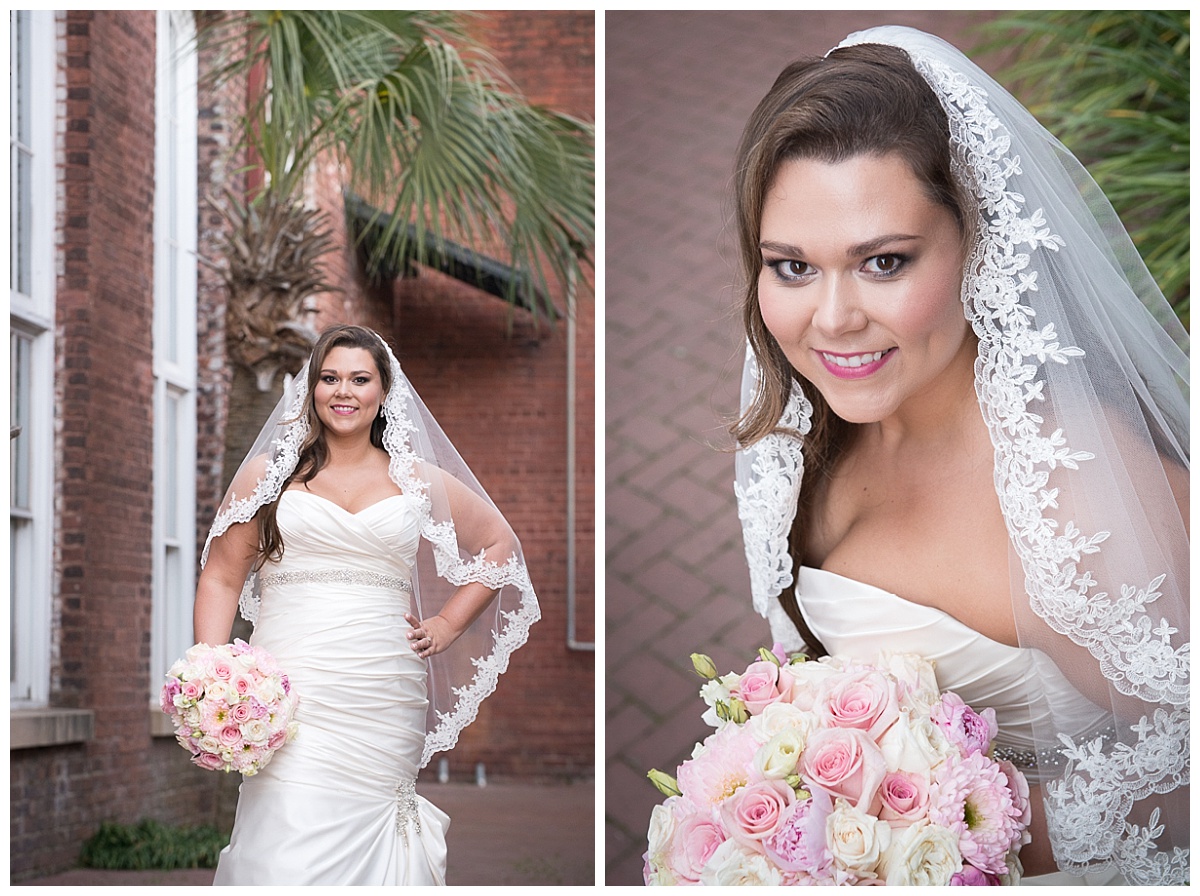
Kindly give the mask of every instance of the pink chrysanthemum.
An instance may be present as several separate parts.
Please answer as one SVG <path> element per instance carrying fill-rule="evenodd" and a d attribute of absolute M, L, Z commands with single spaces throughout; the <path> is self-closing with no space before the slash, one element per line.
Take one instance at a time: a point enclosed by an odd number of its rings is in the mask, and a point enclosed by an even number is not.
<path fill-rule="evenodd" d="M 982 754 L 975 753 L 961 758 L 952 757 L 940 770 L 930 790 L 930 820 L 957 833 L 963 860 L 986 872 L 999 875 L 1007 872 L 1005 856 L 1021 844 L 1023 809 L 1015 803 L 1007 776 L 997 763 Z"/>
<path fill-rule="evenodd" d="M 758 744 L 747 728 L 734 725 L 728 725 L 705 739 L 700 754 L 680 765 L 677 776 L 678 785 L 685 799 L 697 807 L 705 807 L 717 805 L 749 782 L 751 766 Z"/>

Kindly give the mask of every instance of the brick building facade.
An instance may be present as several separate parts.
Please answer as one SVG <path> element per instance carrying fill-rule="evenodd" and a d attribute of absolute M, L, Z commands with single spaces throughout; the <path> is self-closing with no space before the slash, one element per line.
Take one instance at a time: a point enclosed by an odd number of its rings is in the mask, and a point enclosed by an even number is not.
<path fill-rule="evenodd" d="M 13 666 L 10 767 L 11 877 L 14 882 L 74 865 L 82 843 L 104 821 L 228 822 L 229 782 L 191 766 L 150 703 L 158 681 L 190 633 L 190 604 L 199 550 L 228 476 L 223 449 L 230 416 L 232 369 L 225 350 L 225 290 L 216 274 L 194 257 L 214 257 L 222 221 L 203 201 L 239 167 L 226 153 L 233 120 L 245 99 L 236 87 L 187 89 L 212 61 L 193 52 L 190 70 L 167 48 L 188 46 L 191 14 L 144 11 L 70 11 L 13 15 L 21 56 L 14 59 L 14 110 L 30 113 L 20 132 L 21 186 L 14 196 L 14 269 L 10 345 L 14 361 L 13 510 Z M 479 761 L 495 776 L 591 777 L 594 751 L 594 494 L 594 315 L 589 284 L 581 284 L 577 317 L 551 325 L 435 272 L 374 288 L 366 286 L 351 252 L 333 257 L 326 275 L 343 291 L 320 298 L 313 323 L 362 322 L 389 336 L 417 389 L 520 535 L 544 616 L 450 759 L 451 775 L 467 775 Z M 473 24 L 531 101 L 593 119 L 594 13 L 489 12 Z M 317 171 L 312 187 L 344 238 L 339 188 L 326 171 Z M 474 395 L 489 394 L 494 410 L 482 415 Z"/>

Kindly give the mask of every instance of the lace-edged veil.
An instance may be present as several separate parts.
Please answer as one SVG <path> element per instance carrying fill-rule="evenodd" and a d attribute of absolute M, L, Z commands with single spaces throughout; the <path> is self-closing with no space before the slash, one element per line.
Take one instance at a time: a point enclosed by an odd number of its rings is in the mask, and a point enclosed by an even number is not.
<path fill-rule="evenodd" d="M 428 659 L 429 712 L 422 768 L 434 754 L 454 747 L 462 730 L 476 718 L 481 702 L 494 691 L 499 676 L 507 669 L 511 654 L 526 642 L 530 627 L 541 615 L 517 538 L 415 391 L 388 344 L 379 336 L 389 359 L 393 381 L 381 406 L 386 422 L 382 441 L 390 456 L 389 477 L 402 491 L 416 497 L 421 520 L 421 544 L 413 574 L 413 612 L 419 619 L 434 616 L 461 585 L 479 581 L 499 594 L 467 631 L 445 651 Z M 251 521 L 262 507 L 276 500 L 297 466 L 301 446 L 309 430 L 306 413 L 308 361 L 290 383 L 234 477 L 210 529 L 201 562 L 206 562 L 211 544 L 236 523 Z M 242 616 L 252 623 L 257 619 L 259 600 L 258 574 L 250 572 L 238 601 Z M 499 523 L 507 538 L 489 546 L 473 543 L 479 530 L 496 531 Z"/>
<path fill-rule="evenodd" d="M 1041 663 L 1054 663 L 1086 699 L 1107 714 L 1109 724 L 1086 731 L 1069 730 L 1072 705 L 1035 707 L 1038 770 L 1058 867 L 1074 874 L 1116 867 L 1130 884 L 1179 884 L 1188 878 L 1189 664 L 1187 489 L 1189 450 L 1188 336 L 1148 273 L 1114 211 L 1080 163 L 1009 94 L 954 47 L 931 35 L 890 25 L 853 34 L 841 45 L 886 44 L 903 49 L 939 99 L 949 119 L 955 173 L 979 203 L 978 233 L 961 290 L 965 313 L 980 341 L 974 383 L 994 449 L 994 481 L 1010 538 L 1011 589 L 1019 642 Z M 803 475 L 803 441 L 782 431 L 807 433 L 812 410 L 798 381 L 776 432 L 738 451 L 735 485 L 756 610 L 769 618 L 775 637 L 797 650 L 801 639 L 774 597 L 794 583 L 788 542 Z M 758 361 L 748 347 L 743 382 L 743 411 L 760 386 Z"/>

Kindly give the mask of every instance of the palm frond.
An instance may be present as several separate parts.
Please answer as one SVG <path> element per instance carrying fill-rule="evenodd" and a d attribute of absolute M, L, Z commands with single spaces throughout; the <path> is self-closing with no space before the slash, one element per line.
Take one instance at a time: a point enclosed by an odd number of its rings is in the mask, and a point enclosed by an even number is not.
<path fill-rule="evenodd" d="M 1015 60 L 1000 76 L 1048 128 L 1084 163 L 1116 209 L 1156 281 L 1186 326 L 1190 307 L 1190 15 L 1188 11 L 1097 11 L 1010 12 L 981 26 L 986 37 L 978 52 L 1016 51 Z"/>
<path fill-rule="evenodd" d="M 218 79 L 242 75 L 257 67 L 269 74 L 269 89 L 247 115 L 241 139 L 259 155 L 272 189 L 299 196 L 307 168 L 322 153 L 333 152 L 347 173 L 347 189 L 391 214 L 369 261 L 378 269 L 396 266 L 397 259 L 422 258 L 429 243 L 449 238 L 499 255 L 525 278 L 546 288 L 551 277 L 565 284 L 579 275 L 594 241 L 594 133 L 588 125 L 526 104 L 492 55 L 469 39 L 463 13 L 440 11 L 288 11 L 228 12 L 202 33 L 210 46 L 224 48 L 229 59 L 215 71 Z"/>

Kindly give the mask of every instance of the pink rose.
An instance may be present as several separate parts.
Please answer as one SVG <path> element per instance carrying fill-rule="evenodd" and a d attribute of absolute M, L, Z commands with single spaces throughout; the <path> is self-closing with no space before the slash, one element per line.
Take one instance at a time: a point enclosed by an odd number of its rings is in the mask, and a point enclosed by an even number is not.
<path fill-rule="evenodd" d="M 192 680 L 183 684 L 181 691 L 185 698 L 193 702 L 198 700 L 204 695 L 204 688 L 201 680 Z"/>
<path fill-rule="evenodd" d="M 795 794 L 792 788 L 780 780 L 766 780 L 742 787 L 720 805 L 721 818 L 730 836 L 743 846 L 763 852 L 762 840 L 777 832 L 782 812 L 795 801 Z"/>
<path fill-rule="evenodd" d="M 697 812 L 686 816 L 678 822 L 667 860 L 672 870 L 682 883 L 695 884 L 699 882 L 701 873 L 710 858 L 726 837 L 720 826 L 709 814 Z"/>
<path fill-rule="evenodd" d="M 238 746 L 242 741 L 242 734 L 240 728 L 234 724 L 228 724 L 221 728 L 218 734 L 219 741 L 223 745 L 229 747 Z"/>
<path fill-rule="evenodd" d="M 212 671 L 215 678 L 222 680 L 229 680 L 233 673 L 232 663 L 227 659 L 223 657 L 214 657 L 212 665 Z"/>
<path fill-rule="evenodd" d="M 801 759 L 802 777 L 806 782 L 827 792 L 832 798 L 843 797 L 858 809 L 869 814 L 874 814 L 879 788 L 886 774 L 886 763 L 878 747 L 862 730 L 851 728 L 830 728 L 819 730 L 810 736 Z"/>
<path fill-rule="evenodd" d="M 740 698 L 752 715 L 759 714 L 768 705 L 775 702 L 788 699 L 791 686 L 790 674 L 784 669 L 770 661 L 758 661 L 749 665 L 736 688 L 734 695 Z"/>
<path fill-rule="evenodd" d="M 268 750 L 275 750 L 286 742 L 287 738 L 287 730 L 283 729 L 275 733 L 269 738 L 267 746 Z"/>
<path fill-rule="evenodd" d="M 231 683 L 234 689 L 239 696 L 246 696 L 252 693 L 255 689 L 255 681 L 251 676 L 244 674 L 237 674 L 231 679 Z"/>
<path fill-rule="evenodd" d="M 254 717 L 253 709 L 249 702 L 242 702 L 233 706 L 230 713 L 233 720 L 239 723 L 245 722 Z"/>
<path fill-rule="evenodd" d="M 854 728 L 864 731 L 872 741 L 876 741 L 898 719 L 899 709 L 895 687 L 889 678 L 875 670 L 844 675 L 828 681 L 819 689 L 816 705 L 820 713 L 833 727 Z"/>
<path fill-rule="evenodd" d="M 894 827 L 905 827 L 922 819 L 927 815 L 929 803 L 928 781 L 920 774 L 898 771 L 887 773 L 879 790 L 882 805 L 879 817 Z"/>
<path fill-rule="evenodd" d="M 194 763 L 203 768 L 210 770 L 218 770 L 224 768 L 224 760 L 218 755 L 212 753 L 202 752 L 197 755 L 193 758 Z"/>

